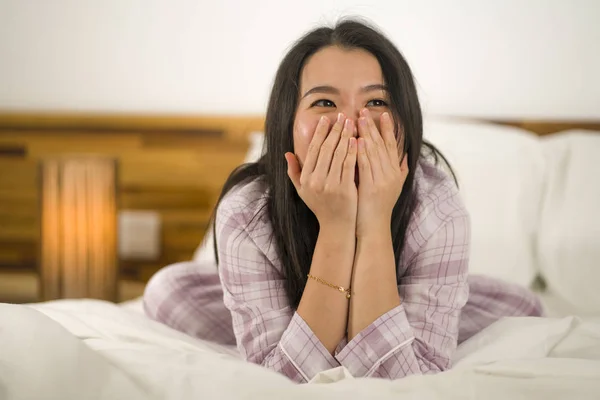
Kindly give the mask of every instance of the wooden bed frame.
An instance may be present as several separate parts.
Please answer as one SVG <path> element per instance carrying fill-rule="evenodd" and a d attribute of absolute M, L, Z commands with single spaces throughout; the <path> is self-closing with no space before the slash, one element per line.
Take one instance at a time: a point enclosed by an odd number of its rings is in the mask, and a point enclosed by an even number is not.
<path fill-rule="evenodd" d="M 0 301 L 37 301 L 36 275 L 40 232 L 38 169 L 40 160 L 60 154 L 87 153 L 109 155 L 119 160 L 119 209 L 154 210 L 159 214 L 162 224 L 161 256 L 156 261 L 120 260 L 120 276 L 127 281 L 144 282 L 162 266 L 175 262 L 189 260 L 203 237 L 209 218 L 222 184 L 232 169 L 243 161 L 249 145 L 248 137 L 251 132 L 263 131 L 263 116 L 200 116 L 105 114 L 0 113 L 0 273 L 30 277 L 29 295 L 19 299 L 3 297 L 2 291 L 7 289 L 7 281 L 0 277 Z M 600 121 L 513 121 L 489 121 L 519 127 L 542 136 L 569 129 L 586 129 L 600 131 Z"/>
<path fill-rule="evenodd" d="M 263 130 L 264 116 L 256 115 L 162 115 L 120 114 L 66 113 L 12 113 L 0 112 L 0 131 L 13 130 L 64 131 L 84 131 L 117 132 L 130 131 L 192 133 L 206 135 L 222 135 L 234 141 L 245 140 L 248 133 Z M 570 129 L 600 130 L 600 120 L 565 120 L 493 119 L 469 118 L 465 119 L 484 121 L 504 125 L 515 126 L 530 131 L 539 135 L 546 135 Z"/>

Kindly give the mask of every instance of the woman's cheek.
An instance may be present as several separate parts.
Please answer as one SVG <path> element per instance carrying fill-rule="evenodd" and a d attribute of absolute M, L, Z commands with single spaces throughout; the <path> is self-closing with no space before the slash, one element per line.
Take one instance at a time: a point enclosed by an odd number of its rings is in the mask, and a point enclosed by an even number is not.
<path fill-rule="evenodd" d="M 304 163 L 306 157 L 309 145 L 314 135 L 316 127 L 318 123 L 318 119 L 312 118 L 300 118 L 302 117 L 296 119 L 294 126 L 294 152 L 300 161 L 301 167 Z"/>

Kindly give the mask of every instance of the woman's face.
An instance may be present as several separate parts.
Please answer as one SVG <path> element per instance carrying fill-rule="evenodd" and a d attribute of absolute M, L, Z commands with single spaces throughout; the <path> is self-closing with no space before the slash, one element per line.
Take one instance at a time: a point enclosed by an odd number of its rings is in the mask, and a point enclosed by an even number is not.
<path fill-rule="evenodd" d="M 367 51 L 358 49 L 346 50 L 333 45 L 322 49 L 309 58 L 302 71 L 300 79 L 300 98 L 295 118 L 293 135 L 294 143 L 294 152 L 303 166 L 311 139 L 321 116 L 326 115 L 332 124 L 336 120 L 338 113 L 342 113 L 356 124 L 361 110 L 365 108 L 369 109 L 371 116 L 379 129 L 379 118 L 382 113 L 388 111 L 389 98 L 380 66 L 376 58 Z"/>

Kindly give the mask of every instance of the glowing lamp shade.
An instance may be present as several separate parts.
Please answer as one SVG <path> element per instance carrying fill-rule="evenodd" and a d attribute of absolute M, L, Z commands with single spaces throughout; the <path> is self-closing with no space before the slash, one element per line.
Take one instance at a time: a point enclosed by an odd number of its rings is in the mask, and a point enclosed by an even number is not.
<path fill-rule="evenodd" d="M 117 300 L 117 233 L 116 174 L 117 166 L 115 160 L 96 157 L 77 157 L 44 160 L 41 164 L 41 247 L 40 262 L 41 296 L 43 300 L 49 300 L 63 298 L 92 298 L 113 301 Z"/>

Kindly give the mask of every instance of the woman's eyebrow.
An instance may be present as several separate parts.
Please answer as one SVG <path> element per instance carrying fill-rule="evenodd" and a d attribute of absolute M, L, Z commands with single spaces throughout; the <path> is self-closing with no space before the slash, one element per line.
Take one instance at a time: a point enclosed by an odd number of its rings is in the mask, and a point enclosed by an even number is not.
<path fill-rule="evenodd" d="M 339 90 L 331 86 L 323 85 L 325 86 L 317 86 L 312 88 L 305 93 L 302 97 L 302 98 L 306 97 L 311 94 L 319 93 L 330 94 L 339 94 L 340 92 Z"/>
<path fill-rule="evenodd" d="M 388 91 L 387 87 L 385 85 L 381 84 L 371 84 L 373 85 L 368 85 L 362 88 L 361 91 L 364 92 L 368 92 L 377 90 L 378 91 Z"/>
<path fill-rule="evenodd" d="M 310 89 L 301 97 L 304 98 L 309 95 L 317 93 L 328 94 L 338 94 L 341 92 L 337 88 L 327 85 L 323 85 L 321 86 L 317 86 Z M 372 91 L 386 91 L 388 90 L 386 86 L 382 84 L 371 84 L 373 85 L 368 85 L 361 88 L 361 92 L 365 93 Z"/>

